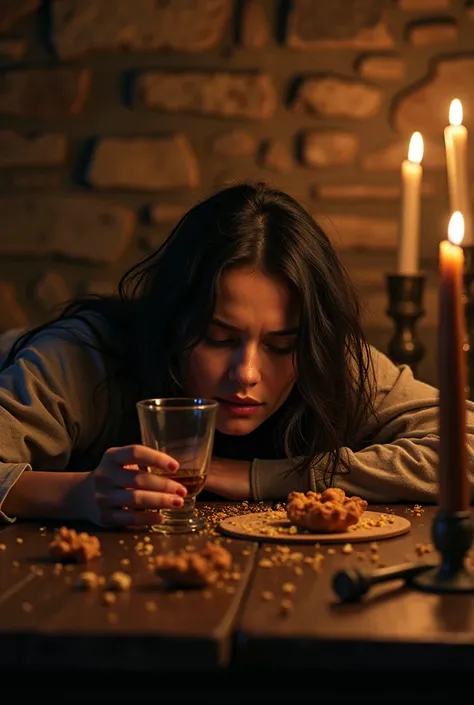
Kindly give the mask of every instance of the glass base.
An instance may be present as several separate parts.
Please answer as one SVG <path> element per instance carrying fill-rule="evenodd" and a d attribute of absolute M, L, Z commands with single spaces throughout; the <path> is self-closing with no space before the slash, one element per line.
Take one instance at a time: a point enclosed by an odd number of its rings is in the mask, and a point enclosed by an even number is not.
<path fill-rule="evenodd" d="M 184 506 L 180 509 L 164 509 L 159 512 L 163 520 L 159 523 L 150 527 L 151 531 L 163 534 L 169 534 L 186 533 L 200 531 L 206 528 L 206 523 L 204 519 L 196 515 L 195 506 L 195 498 L 184 500 Z"/>

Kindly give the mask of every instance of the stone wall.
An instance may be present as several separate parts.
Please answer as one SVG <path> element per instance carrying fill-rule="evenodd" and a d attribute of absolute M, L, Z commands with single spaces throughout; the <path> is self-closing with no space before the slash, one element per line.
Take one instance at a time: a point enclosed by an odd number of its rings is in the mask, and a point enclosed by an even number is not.
<path fill-rule="evenodd" d="M 448 211 L 443 133 L 452 97 L 463 100 L 466 126 L 473 127 L 474 3 L 460 0 L 100 0 L 0 0 L 0 330 L 46 320 L 66 298 L 88 291 L 111 291 L 121 272 L 162 240 L 185 208 L 220 185 L 246 178 L 265 180 L 299 198 L 329 232 L 356 283 L 364 305 L 364 321 L 370 340 L 384 349 L 393 327 L 386 314 L 385 273 L 394 269 L 400 192 L 400 169 L 412 130 L 421 130 L 425 139 L 422 215 L 422 267 L 427 271 L 426 312 L 419 329 L 428 348 L 419 376 L 435 382 L 436 270 L 437 244 L 447 231 Z"/>

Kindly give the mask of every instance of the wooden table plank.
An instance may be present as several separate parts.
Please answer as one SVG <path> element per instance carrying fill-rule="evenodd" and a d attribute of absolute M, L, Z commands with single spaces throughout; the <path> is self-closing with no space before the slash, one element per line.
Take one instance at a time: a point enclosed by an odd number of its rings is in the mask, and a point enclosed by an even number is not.
<path fill-rule="evenodd" d="M 354 544 L 352 553 L 344 554 L 341 546 L 322 546 L 318 549 L 304 545 L 291 545 L 290 550 L 308 557 L 320 552 L 324 556 L 319 574 L 298 559 L 292 566 L 260 567 L 282 550 L 273 544 L 260 547 L 255 575 L 236 635 L 234 665 L 259 667 L 336 668 L 350 667 L 363 669 L 376 667 L 391 668 L 471 668 L 474 655 L 474 595 L 435 595 L 404 588 L 400 581 L 374 587 L 360 604 L 341 604 L 332 588 L 332 577 L 335 571 L 348 566 L 378 567 L 371 560 L 370 544 Z M 431 525 L 436 507 L 424 507 L 419 517 L 407 512 L 409 508 L 395 505 L 389 509 L 412 520 L 412 528 L 407 535 L 379 541 L 378 552 L 384 565 L 393 565 L 417 558 L 416 545 L 431 543 Z M 281 603 L 284 598 L 292 600 L 294 607 L 292 611 L 282 614 Z M 284 583 L 295 585 L 296 593 L 284 595 Z M 264 599 L 266 593 L 273 593 L 274 599 Z M 366 554 L 362 562 L 357 555 L 362 551 Z"/>
<path fill-rule="evenodd" d="M 216 537 L 209 534 L 166 537 L 151 532 L 101 531 L 79 527 L 99 536 L 103 555 L 87 564 L 67 566 L 59 572 L 47 557 L 49 543 L 56 527 L 52 525 L 40 533 L 38 523 L 17 523 L 0 532 L 1 542 L 7 546 L 2 553 L 2 589 L 0 593 L 0 648 L 3 666 L 43 666 L 113 669 L 119 668 L 158 671 L 182 665 L 188 670 L 220 668 L 228 663 L 234 624 L 252 568 L 257 546 L 251 543 Z M 220 542 L 232 553 L 235 570 L 241 573 L 240 579 L 224 582 L 207 590 L 171 591 L 166 589 L 150 569 L 145 547 L 147 542 L 153 546 L 153 555 L 178 549 L 190 544 L 200 547 L 209 539 Z M 118 593 L 115 603 L 107 606 L 103 601 L 105 587 L 87 593 L 76 588 L 78 573 L 86 569 L 108 578 L 113 571 L 120 570 L 130 574 L 133 580 L 130 592 Z"/>

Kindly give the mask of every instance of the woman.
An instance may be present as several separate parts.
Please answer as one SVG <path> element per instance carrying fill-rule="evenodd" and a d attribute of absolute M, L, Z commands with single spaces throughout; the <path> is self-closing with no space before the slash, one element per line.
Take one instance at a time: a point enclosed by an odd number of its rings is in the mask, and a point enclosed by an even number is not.
<path fill-rule="evenodd" d="M 141 445 L 135 405 L 138 399 L 162 396 L 195 396 L 216 398 L 219 402 L 214 452 L 206 489 L 229 499 L 285 499 L 291 490 L 319 489 L 331 483 L 371 501 L 436 501 L 437 427 L 437 390 L 414 379 L 408 367 L 399 368 L 366 343 L 360 324 L 356 296 L 330 241 L 306 211 L 288 195 L 261 185 L 244 184 L 224 189 L 188 211 L 159 250 L 128 271 L 120 282 L 118 298 L 77 301 L 68 306 L 58 320 L 28 333 L 15 344 L 0 369 L 0 508 L 4 522 L 20 518 L 78 519 L 109 526 L 156 524 L 156 509 L 181 505 L 187 490 L 177 482 L 139 470 L 146 465 L 177 467 L 175 459 Z M 474 435 L 469 436 L 469 466 L 474 466 Z M 469 434 L 474 434 L 474 406 L 469 403 Z"/>

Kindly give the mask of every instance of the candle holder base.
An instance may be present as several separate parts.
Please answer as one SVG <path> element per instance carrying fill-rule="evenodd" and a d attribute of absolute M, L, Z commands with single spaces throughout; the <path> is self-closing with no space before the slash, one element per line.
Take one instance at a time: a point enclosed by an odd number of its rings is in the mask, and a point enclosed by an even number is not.
<path fill-rule="evenodd" d="M 393 335 L 388 345 L 388 356 L 396 364 L 407 364 L 411 369 L 414 375 L 416 375 L 418 365 L 424 356 L 425 348 L 417 336 L 416 331 L 416 326 L 419 318 L 425 314 L 423 306 L 423 297 L 426 279 L 426 275 L 422 273 L 410 275 L 392 274 L 386 275 L 389 304 L 386 314 L 393 319 L 395 326 Z"/>
<path fill-rule="evenodd" d="M 410 584 L 420 590 L 440 594 L 465 593 L 474 593 L 474 575 L 467 572 L 465 569 L 448 578 L 444 577 L 440 568 L 437 567 L 418 575 L 411 579 Z"/>
<path fill-rule="evenodd" d="M 474 592 L 474 574 L 468 571 L 465 564 L 466 555 L 472 544 L 474 536 L 474 528 L 470 511 L 452 513 L 440 509 L 433 522 L 432 529 L 433 541 L 441 556 L 441 564 L 427 571 L 414 576 L 410 580 L 411 586 L 422 591 L 441 594 Z"/>

